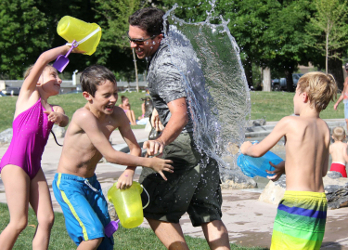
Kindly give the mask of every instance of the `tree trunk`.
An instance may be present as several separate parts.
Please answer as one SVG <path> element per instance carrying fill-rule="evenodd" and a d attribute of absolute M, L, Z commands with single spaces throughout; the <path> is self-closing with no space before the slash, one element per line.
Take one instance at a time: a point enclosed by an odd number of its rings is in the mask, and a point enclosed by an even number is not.
<path fill-rule="evenodd" d="M 139 91 L 138 76 L 137 63 L 134 49 L 133 47 L 132 50 L 133 58 L 135 71 L 136 85 L 136 89 L 138 93 Z"/>
<path fill-rule="evenodd" d="M 329 22 L 327 25 L 326 40 L 325 48 L 326 52 L 326 62 L 325 60 L 326 68 L 326 75 L 329 71 L 329 67 L 328 69 L 329 66 L 328 61 L 329 61 L 328 57 L 329 59 L 329 50 L 328 52 L 329 48 L 328 50 L 329 42 Z"/>
<path fill-rule="evenodd" d="M 252 64 L 249 59 L 248 57 L 245 61 L 244 65 L 244 69 L 247 81 L 249 88 L 252 86 L 253 86 L 252 75 Z"/>
<path fill-rule="evenodd" d="M 336 81 L 337 85 L 340 90 L 344 90 L 343 89 L 344 78 L 342 66 L 342 61 L 336 58 L 329 58 L 329 73 L 333 75 Z"/>
<path fill-rule="evenodd" d="M 263 91 L 265 91 L 270 92 L 271 90 L 271 75 L 270 68 L 267 68 L 263 69 Z"/>
<path fill-rule="evenodd" d="M 285 73 L 286 80 L 287 86 L 287 92 L 292 92 L 294 91 L 293 84 L 293 80 L 292 76 L 293 70 L 286 70 Z"/>

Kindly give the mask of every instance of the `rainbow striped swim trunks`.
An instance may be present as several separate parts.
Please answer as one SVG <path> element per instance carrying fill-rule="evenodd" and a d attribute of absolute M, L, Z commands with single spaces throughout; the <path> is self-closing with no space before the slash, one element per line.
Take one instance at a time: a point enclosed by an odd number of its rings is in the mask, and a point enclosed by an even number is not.
<path fill-rule="evenodd" d="M 324 235 L 327 213 L 327 201 L 325 193 L 312 192 L 308 191 L 286 191 L 283 198 L 279 204 L 274 224 L 271 247 L 270 250 L 313 250 L 320 249 Z"/>

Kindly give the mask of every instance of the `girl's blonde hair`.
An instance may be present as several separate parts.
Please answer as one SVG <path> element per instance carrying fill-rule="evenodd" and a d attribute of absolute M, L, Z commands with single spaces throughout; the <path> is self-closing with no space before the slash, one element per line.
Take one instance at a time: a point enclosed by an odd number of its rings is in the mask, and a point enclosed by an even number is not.
<path fill-rule="evenodd" d="M 344 140 L 346 136 L 344 128 L 340 126 L 336 127 L 335 127 L 332 132 L 332 136 L 334 139 L 334 140 L 338 141 L 342 141 Z"/>
<path fill-rule="evenodd" d="M 331 74 L 326 74 L 322 72 L 309 72 L 304 75 L 300 78 L 298 82 L 298 86 L 301 92 L 307 92 L 311 105 L 319 112 L 325 109 L 330 102 L 337 98 L 337 85 L 334 78 Z"/>
<path fill-rule="evenodd" d="M 28 77 L 34 65 L 30 65 L 26 70 L 24 73 L 24 77 L 23 75 L 24 79 L 26 79 Z M 44 70 L 48 67 L 52 67 L 53 69 L 53 66 L 49 64 L 47 64 L 44 69 Z"/>

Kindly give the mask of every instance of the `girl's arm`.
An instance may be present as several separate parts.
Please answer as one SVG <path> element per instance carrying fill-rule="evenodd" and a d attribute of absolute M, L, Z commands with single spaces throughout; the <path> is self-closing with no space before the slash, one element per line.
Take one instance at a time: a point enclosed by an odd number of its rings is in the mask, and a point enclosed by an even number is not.
<path fill-rule="evenodd" d="M 27 101 L 35 90 L 40 77 L 44 69 L 48 63 L 54 60 L 60 55 L 64 55 L 69 51 L 70 47 L 71 46 L 64 45 L 59 47 L 51 49 L 42 53 L 37 60 L 31 70 L 28 76 L 24 81 L 21 88 L 18 99 L 19 101 L 23 102 Z"/>
<path fill-rule="evenodd" d="M 57 105 L 53 106 L 53 111 L 44 111 L 44 113 L 48 114 L 48 120 L 49 120 L 54 123 L 60 126 L 60 127 L 64 127 L 68 125 L 69 121 L 69 117 L 65 115 L 64 109 Z"/>

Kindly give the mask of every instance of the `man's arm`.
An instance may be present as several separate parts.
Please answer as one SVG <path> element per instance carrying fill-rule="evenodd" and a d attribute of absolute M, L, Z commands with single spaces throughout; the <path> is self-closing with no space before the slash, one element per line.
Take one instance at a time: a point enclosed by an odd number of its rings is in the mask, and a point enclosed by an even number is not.
<path fill-rule="evenodd" d="M 171 117 L 166 126 L 159 137 L 155 140 L 146 141 L 143 146 L 147 150 L 147 154 L 151 156 L 163 152 L 163 147 L 169 144 L 175 140 L 181 132 L 183 128 L 184 128 L 188 121 L 188 113 L 186 101 L 186 97 L 182 97 L 172 101 L 167 104 L 169 109 L 171 113 Z"/>

